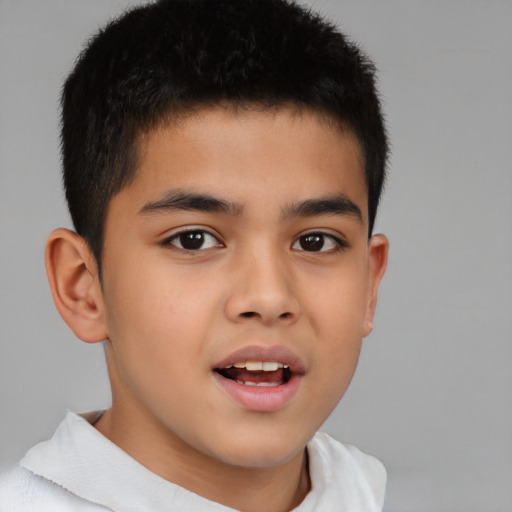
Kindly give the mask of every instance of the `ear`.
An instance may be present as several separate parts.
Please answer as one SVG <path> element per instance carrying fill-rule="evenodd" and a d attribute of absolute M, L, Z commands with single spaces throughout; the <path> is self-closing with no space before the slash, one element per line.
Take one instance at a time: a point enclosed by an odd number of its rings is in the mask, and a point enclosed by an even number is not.
<path fill-rule="evenodd" d="M 103 316 L 104 307 L 101 287 L 96 260 L 86 241 L 82 237 L 70 230 L 60 228 L 52 232 L 48 239 L 45 254 L 45 261 L 47 274 L 54 302 L 61 316 L 78 338 L 86 342 L 93 343 L 103 341 L 108 337 Z"/>
<path fill-rule="evenodd" d="M 373 323 L 377 302 L 379 286 L 384 275 L 387 265 L 389 245 L 388 239 L 382 233 L 371 237 L 368 247 L 369 255 L 369 265 L 370 281 L 368 303 L 365 319 L 365 323 L 363 327 L 363 336 L 366 337 L 373 330 Z"/>

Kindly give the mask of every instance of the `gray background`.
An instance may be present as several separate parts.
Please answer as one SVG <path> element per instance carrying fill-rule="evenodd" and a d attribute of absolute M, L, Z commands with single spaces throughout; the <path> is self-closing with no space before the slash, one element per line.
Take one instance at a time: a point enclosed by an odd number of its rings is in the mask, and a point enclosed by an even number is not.
<path fill-rule="evenodd" d="M 512 510 L 512 148 L 512 2 L 503 0 L 400 1 L 396 0 L 316 0 L 310 4 L 335 20 L 354 40 L 361 42 L 380 67 L 380 86 L 393 146 L 390 177 L 377 226 L 391 241 L 390 266 L 382 288 L 375 331 L 366 341 L 357 375 L 341 405 L 325 425 L 327 431 L 383 459 L 390 475 L 386 510 L 393 512 L 503 512 Z M 101 345 L 91 346 L 77 341 L 54 310 L 44 273 L 43 252 L 46 237 L 55 226 L 70 226 L 60 186 L 58 142 L 58 96 L 61 84 L 86 38 L 109 18 L 134 2 L 115 0 L 0 0 L 0 466 L 16 461 L 30 445 L 49 436 L 67 408 L 81 411 L 109 406 L 109 393 Z"/>

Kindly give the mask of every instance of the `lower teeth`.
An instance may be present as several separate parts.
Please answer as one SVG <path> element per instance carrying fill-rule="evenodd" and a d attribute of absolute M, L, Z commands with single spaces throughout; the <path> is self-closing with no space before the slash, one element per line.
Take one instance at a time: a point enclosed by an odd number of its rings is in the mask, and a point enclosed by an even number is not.
<path fill-rule="evenodd" d="M 262 387 L 275 387 L 282 384 L 282 382 L 257 382 L 247 381 L 235 380 L 238 384 L 247 385 L 245 386 Z"/>

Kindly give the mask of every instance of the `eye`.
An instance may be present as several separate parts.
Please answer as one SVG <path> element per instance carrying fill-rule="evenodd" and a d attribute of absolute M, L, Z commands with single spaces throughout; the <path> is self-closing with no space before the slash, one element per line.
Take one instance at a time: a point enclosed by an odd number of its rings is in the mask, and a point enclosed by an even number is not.
<path fill-rule="evenodd" d="M 171 245 L 180 249 L 191 251 L 195 251 L 204 250 L 216 247 L 223 247 L 216 237 L 204 230 L 196 229 L 198 230 L 188 230 L 177 233 L 168 239 L 164 241 L 164 245 Z"/>
<path fill-rule="evenodd" d="M 339 250 L 347 247 L 349 245 L 342 240 L 332 235 L 321 232 L 309 232 L 297 238 L 297 240 L 292 244 L 292 249 L 310 252 L 327 252 Z"/>

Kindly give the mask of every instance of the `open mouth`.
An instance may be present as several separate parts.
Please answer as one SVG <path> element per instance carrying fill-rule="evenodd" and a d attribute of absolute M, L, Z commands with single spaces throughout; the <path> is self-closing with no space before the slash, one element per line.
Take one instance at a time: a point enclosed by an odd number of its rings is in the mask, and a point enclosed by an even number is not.
<path fill-rule="evenodd" d="M 245 386 L 262 387 L 276 387 L 287 383 L 293 375 L 289 366 L 279 362 L 273 361 L 247 361 L 245 362 L 236 362 L 221 368 L 216 368 L 215 371 L 223 377 Z"/>
<path fill-rule="evenodd" d="M 275 412 L 287 407 L 292 401 L 301 388 L 302 378 L 306 373 L 306 368 L 302 360 L 286 347 L 281 346 L 263 347 L 255 345 L 244 347 L 214 365 L 212 369 L 214 380 L 228 397 L 245 410 L 260 412 Z"/>

